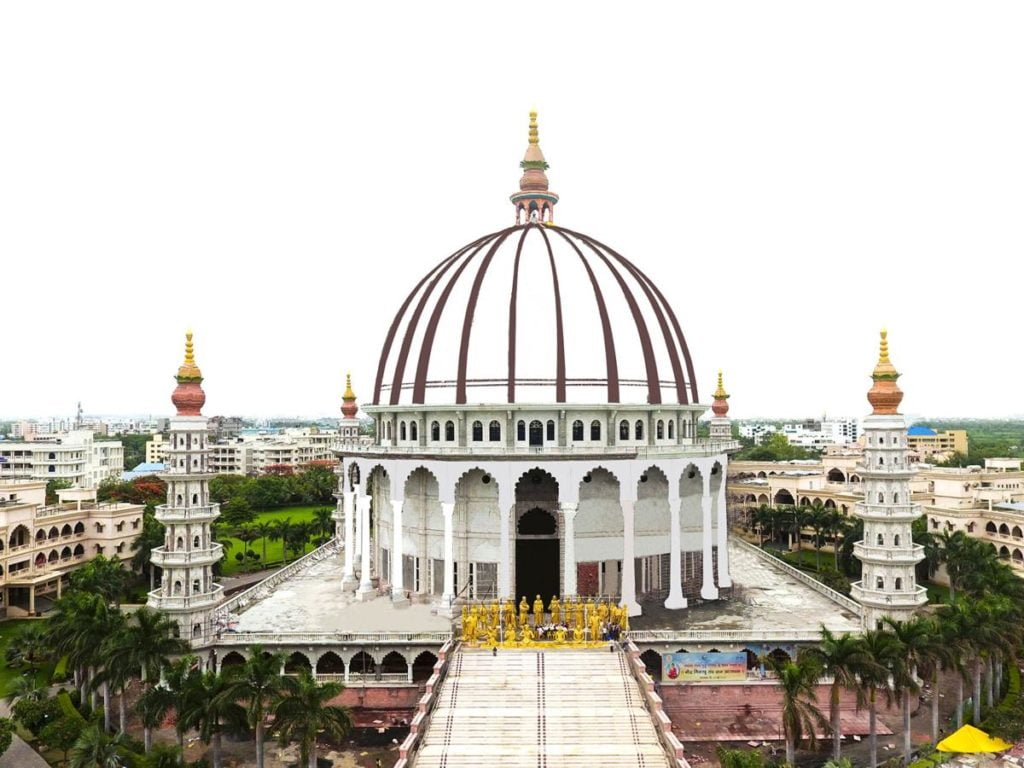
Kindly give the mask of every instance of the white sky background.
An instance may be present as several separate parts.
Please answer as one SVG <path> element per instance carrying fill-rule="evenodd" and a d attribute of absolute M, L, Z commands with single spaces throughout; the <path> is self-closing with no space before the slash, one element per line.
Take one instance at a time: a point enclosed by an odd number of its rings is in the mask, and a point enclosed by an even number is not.
<path fill-rule="evenodd" d="M 644 268 L 672 301 L 693 354 L 704 401 L 723 367 L 734 416 L 863 415 L 880 325 L 886 324 L 910 414 L 997 416 L 1020 412 L 1020 320 L 1024 195 L 1024 5 L 1018 2 L 596 3 L 154 3 L 132 2 L 3 3 L 0 15 L 0 416 L 67 414 L 81 398 L 87 413 L 168 413 L 185 328 L 192 325 L 210 414 L 336 414 L 347 368 L 362 401 L 369 399 L 383 335 L 407 291 L 435 263 L 472 238 L 510 224 L 530 106 L 537 106 L 552 188 L 562 196 L 555 220 L 608 243 Z"/>

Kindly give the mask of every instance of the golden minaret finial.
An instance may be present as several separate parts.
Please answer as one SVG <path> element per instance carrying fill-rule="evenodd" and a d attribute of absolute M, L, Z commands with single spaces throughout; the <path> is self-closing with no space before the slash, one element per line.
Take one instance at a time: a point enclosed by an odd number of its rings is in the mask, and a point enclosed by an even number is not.
<path fill-rule="evenodd" d="M 529 130 L 529 144 L 538 144 L 539 142 L 537 119 L 538 114 L 536 109 L 532 109 L 529 114 L 530 121 Z"/>
<path fill-rule="evenodd" d="M 353 400 L 357 397 L 352 389 L 351 380 L 351 374 L 350 372 L 346 374 L 346 388 L 342 398 L 345 400 Z"/>
<path fill-rule="evenodd" d="M 721 370 L 718 370 L 717 387 L 713 395 L 714 398 L 719 399 L 724 399 L 729 397 L 724 388 L 723 381 L 723 375 Z"/>
<path fill-rule="evenodd" d="M 887 331 L 884 327 L 880 332 L 879 351 L 879 358 L 872 373 L 873 385 L 868 394 L 868 399 L 874 408 L 873 415 L 890 415 L 897 414 L 903 395 L 896 382 L 900 375 L 895 368 L 889 358 Z"/>
<path fill-rule="evenodd" d="M 888 351 L 887 332 L 886 328 L 881 328 L 880 334 L 879 363 L 889 363 Z"/>
<path fill-rule="evenodd" d="M 184 361 L 178 370 L 177 377 L 179 381 L 190 380 L 202 380 L 202 375 L 200 370 L 195 361 L 194 353 L 193 336 L 192 329 L 187 329 L 185 336 L 186 339 Z"/>

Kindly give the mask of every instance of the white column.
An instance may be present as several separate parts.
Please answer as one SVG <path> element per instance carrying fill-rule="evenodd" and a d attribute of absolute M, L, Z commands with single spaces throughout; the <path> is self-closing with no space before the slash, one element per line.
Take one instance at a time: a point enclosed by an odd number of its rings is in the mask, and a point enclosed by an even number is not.
<path fill-rule="evenodd" d="M 354 589 L 356 585 L 354 570 L 354 551 L 355 547 L 354 526 L 354 507 L 355 491 L 343 491 L 344 526 L 344 566 L 342 580 L 344 589 Z"/>
<path fill-rule="evenodd" d="M 444 519 L 444 570 L 443 591 L 441 600 L 443 609 L 449 611 L 454 601 L 454 554 L 453 523 L 454 503 L 442 502 L 441 506 Z"/>
<path fill-rule="evenodd" d="M 669 594 L 664 604 L 667 609 L 681 609 L 686 608 L 688 604 L 686 598 L 682 595 L 681 584 L 681 559 L 680 552 L 681 546 L 680 523 L 680 499 L 676 496 L 670 496 L 669 500 L 670 510 L 670 589 Z"/>
<path fill-rule="evenodd" d="M 563 516 L 564 525 L 563 530 L 564 552 L 563 598 L 577 595 L 577 572 L 575 552 L 575 517 L 578 510 L 578 503 L 560 502 L 560 510 Z"/>
<path fill-rule="evenodd" d="M 714 583 L 714 576 L 712 558 L 712 502 L 710 494 L 710 468 L 702 474 L 703 484 L 703 491 L 701 499 L 702 517 L 702 576 L 701 597 L 706 600 L 718 599 L 718 590 Z"/>
<path fill-rule="evenodd" d="M 390 576 L 391 586 L 391 597 L 393 602 L 403 604 L 407 602 L 404 586 L 403 559 L 403 512 L 404 500 L 391 500 L 393 533 L 393 546 L 391 554 L 391 572 Z"/>
<path fill-rule="evenodd" d="M 357 596 L 360 600 L 372 599 L 375 594 L 371 581 L 370 562 L 370 535 L 369 516 L 371 500 L 369 496 L 361 495 L 356 498 L 358 517 L 361 531 L 361 564 L 360 581 Z"/>
<path fill-rule="evenodd" d="M 621 581 L 621 603 L 627 607 L 630 616 L 636 616 L 641 615 L 642 611 L 636 600 L 635 577 L 634 533 L 635 501 L 631 500 L 620 500 L 623 516 L 624 527 L 623 540 L 623 553 Z"/>
<path fill-rule="evenodd" d="M 362 519 L 357 508 L 355 511 L 355 528 L 353 557 L 357 557 L 361 554 L 362 548 Z M 362 493 L 362 487 L 358 485 L 355 488 L 355 500 L 359 499 Z"/>
<path fill-rule="evenodd" d="M 510 502 L 506 495 L 499 492 L 498 502 L 499 506 L 500 532 L 499 567 L 498 577 L 499 595 L 502 599 L 514 599 L 511 581 L 511 544 L 510 523 L 512 511 Z"/>
<path fill-rule="evenodd" d="M 717 509 L 717 544 L 718 550 L 717 571 L 719 588 L 731 587 L 732 583 L 729 571 L 728 538 L 728 531 L 726 497 L 726 478 L 724 465 L 720 470 L 720 483 L 715 502 Z"/>

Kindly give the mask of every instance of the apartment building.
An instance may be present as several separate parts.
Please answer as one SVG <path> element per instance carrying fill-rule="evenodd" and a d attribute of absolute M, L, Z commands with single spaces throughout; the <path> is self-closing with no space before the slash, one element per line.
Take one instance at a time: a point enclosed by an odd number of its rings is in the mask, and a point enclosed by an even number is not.
<path fill-rule="evenodd" d="M 124 469 L 124 451 L 121 441 L 96 441 L 91 430 L 75 430 L 70 432 L 51 435 L 35 435 L 32 440 L 0 441 L 0 477 L 24 477 L 47 481 L 53 479 L 67 480 L 74 486 L 85 488 L 96 488 L 107 477 L 119 478 Z"/>

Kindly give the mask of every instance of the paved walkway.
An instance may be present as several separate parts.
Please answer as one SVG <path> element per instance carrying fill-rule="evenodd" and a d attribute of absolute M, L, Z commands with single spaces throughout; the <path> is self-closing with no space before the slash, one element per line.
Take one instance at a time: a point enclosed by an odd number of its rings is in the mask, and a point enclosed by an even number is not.
<path fill-rule="evenodd" d="M 14 734 L 10 748 L 0 757 L 0 768 L 49 768 L 49 764 L 41 756 L 16 734 Z M 0 717 L 10 717 L 10 708 L 7 702 L 0 700 Z"/>

